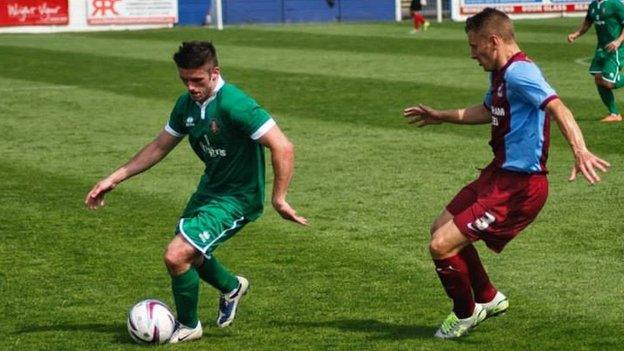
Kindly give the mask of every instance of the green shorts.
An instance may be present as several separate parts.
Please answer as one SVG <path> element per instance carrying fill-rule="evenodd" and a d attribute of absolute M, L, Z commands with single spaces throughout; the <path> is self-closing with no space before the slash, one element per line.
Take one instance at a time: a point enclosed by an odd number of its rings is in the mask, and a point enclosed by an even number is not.
<path fill-rule="evenodd" d="M 615 83 L 619 75 L 619 72 L 622 67 L 622 59 L 624 59 L 624 49 L 619 49 L 614 52 L 608 52 L 601 48 L 595 50 L 595 54 L 589 69 L 589 73 L 593 75 L 601 73 L 603 79 L 611 83 Z"/>
<path fill-rule="evenodd" d="M 176 234 L 181 233 L 188 242 L 207 257 L 222 243 L 230 238 L 246 225 L 250 221 L 243 215 L 237 203 L 230 199 L 211 199 L 207 201 L 200 201 L 198 194 L 194 194 L 188 204 L 180 219 L 176 229 Z"/>

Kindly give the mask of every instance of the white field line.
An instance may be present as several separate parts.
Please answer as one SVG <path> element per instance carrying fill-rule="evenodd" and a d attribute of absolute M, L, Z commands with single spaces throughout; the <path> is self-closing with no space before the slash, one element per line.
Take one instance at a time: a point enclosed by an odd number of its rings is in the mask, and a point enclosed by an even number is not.
<path fill-rule="evenodd" d="M 13 92 L 30 91 L 51 90 L 58 90 L 77 89 L 81 87 L 73 86 L 69 86 L 59 85 L 57 86 L 41 86 L 23 87 L 1 88 L 0 87 L 0 92 Z"/>
<path fill-rule="evenodd" d="M 574 60 L 574 63 L 584 66 L 589 66 L 591 63 L 592 57 L 583 57 Z"/>

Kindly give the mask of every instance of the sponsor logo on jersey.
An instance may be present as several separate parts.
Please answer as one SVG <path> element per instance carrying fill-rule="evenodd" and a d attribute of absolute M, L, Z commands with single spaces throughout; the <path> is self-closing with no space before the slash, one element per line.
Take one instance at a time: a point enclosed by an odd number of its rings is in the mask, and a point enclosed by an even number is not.
<path fill-rule="evenodd" d="M 505 117 L 506 113 L 505 114 L 505 109 L 502 107 L 491 106 L 492 125 L 494 126 L 498 126 L 499 124 L 499 119 L 503 117 Z"/>
<path fill-rule="evenodd" d="M 493 106 L 492 105 L 491 110 L 492 115 L 500 117 L 504 117 L 505 115 L 505 110 L 503 107 L 499 107 Z"/>
<path fill-rule="evenodd" d="M 220 157 L 224 157 L 228 154 L 227 153 L 225 149 L 216 148 L 211 145 L 208 136 L 204 134 L 203 136 L 203 140 L 199 142 L 199 145 L 201 149 L 204 153 L 205 155 L 211 158 Z"/>
<path fill-rule="evenodd" d="M 190 127 L 195 126 L 194 119 L 192 116 L 188 116 L 185 123 L 186 125 L 186 127 Z"/>

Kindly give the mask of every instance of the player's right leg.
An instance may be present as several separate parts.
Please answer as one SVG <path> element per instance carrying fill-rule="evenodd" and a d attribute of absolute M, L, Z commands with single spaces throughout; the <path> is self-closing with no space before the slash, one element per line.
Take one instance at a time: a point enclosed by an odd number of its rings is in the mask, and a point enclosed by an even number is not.
<path fill-rule="evenodd" d="M 473 297 L 468 266 L 459 253 L 464 247 L 471 244 L 471 240 L 462 234 L 453 221 L 448 221 L 437 229 L 432 236 L 429 249 L 435 265 L 438 276 L 447 294 L 453 301 L 453 311 L 442 323 L 435 336 L 441 338 L 456 338 L 464 335 L 484 319 L 486 315 L 483 307 L 476 303 Z"/>
<path fill-rule="evenodd" d="M 218 313 L 216 322 L 219 327 L 229 326 L 233 322 L 241 299 L 248 292 L 249 284 L 247 279 L 233 274 L 215 258 L 212 252 L 220 245 L 236 234 L 248 221 L 237 207 L 230 201 L 213 200 L 203 205 L 200 205 L 185 213 L 178 226 L 181 233 L 195 248 L 203 254 L 203 259 L 196 262 L 195 266 L 200 278 L 208 283 L 220 292 Z"/>
<path fill-rule="evenodd" d="M 178 233 L 170 243 L 165 251 L 164 260 L 171 277 L 172 283 L 172 290 L 176 306 L 178 323 L 174 332 L 170 339 L 170 343 L 174 343 L 193 340 L 201 338 L 203 331 L 197 313 L 199 286 L 199 277 L 197 271 L 192 267 L 192 263 L 200 257 L 200 253 Z"/>

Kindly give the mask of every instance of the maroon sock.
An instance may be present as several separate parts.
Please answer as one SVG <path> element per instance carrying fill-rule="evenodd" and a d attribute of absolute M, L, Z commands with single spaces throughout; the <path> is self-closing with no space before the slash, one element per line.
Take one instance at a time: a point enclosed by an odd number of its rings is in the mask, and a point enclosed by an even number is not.
<path fill-rule="evenodd" d="M 472 295 L 468 269 L 466 264 L 459 254 L 445 259 L 433 260 L 435 264 L 437 273 L 447 294 L 453 301 L 454 305 L 453 310 L 459 319 L 463 319 L 472 316 L 475 306 L 475 302 Z"/>
<path fill-rule="evenodd" d="M 482 303 L 489 302 L 495 297 L 497 290 L 490 281 L 488 276 L 482 264 L 477 251 L 472 244 L 465 247 L 459 254 L 468 267 L 470 282 L 474 295 L 475 302 Z"/>

